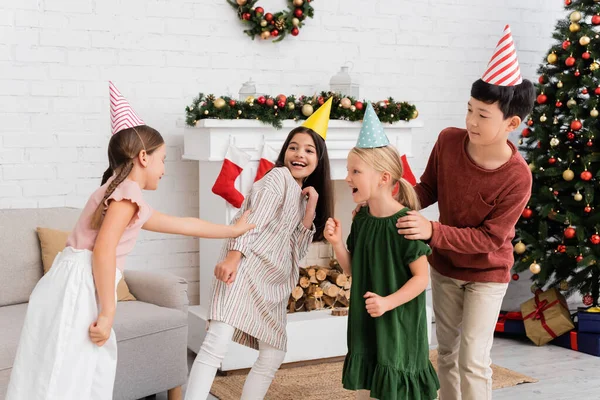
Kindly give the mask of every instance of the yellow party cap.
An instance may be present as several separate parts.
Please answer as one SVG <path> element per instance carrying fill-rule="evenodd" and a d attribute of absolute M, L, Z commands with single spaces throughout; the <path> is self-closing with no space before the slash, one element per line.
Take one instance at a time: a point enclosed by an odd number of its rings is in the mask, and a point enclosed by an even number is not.
<path fill-rule="evenodd" d="M 310 116 L 301 126 L 311 129 L 321 136 L 325 140 L 327 135 L 328 125 L 330 119 L 330 115 L 332 104 L 333 97 L 330 97 L 327 101 Z"/>

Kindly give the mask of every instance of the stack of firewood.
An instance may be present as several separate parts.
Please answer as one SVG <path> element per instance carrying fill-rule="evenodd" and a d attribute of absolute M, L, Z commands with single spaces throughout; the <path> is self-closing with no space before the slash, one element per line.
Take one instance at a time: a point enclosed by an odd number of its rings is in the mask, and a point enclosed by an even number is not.
<path fill-rule="evenodd" d="M 331 260 L 329 267 L 317 266 L 311 266 L 300 269 L 300 275 L 298 284 L 293 290 L 288 303 L 288 312 L 310 311 L 328 308 L 348 307 L 350 297 L 351 277 L 345 275 L 336 260 Z"/>

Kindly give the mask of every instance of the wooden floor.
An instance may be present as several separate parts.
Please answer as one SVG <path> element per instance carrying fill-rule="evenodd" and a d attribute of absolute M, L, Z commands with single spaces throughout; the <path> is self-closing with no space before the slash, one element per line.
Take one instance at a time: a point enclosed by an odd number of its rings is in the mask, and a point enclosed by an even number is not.
<path fill-rule="evenodd" d="M 492 353 L 493 362 L 498 365 L 527 375 L 539 380 L 538 383 L 518 385 L 514 387 L 496 390 L 492 393 L 495 400 L 600 400 L 600 357 L 596 357 L 550 345 L 539 347 L 534 346 L 528 339 L 515 339 L 503 337 L 497 337 L 494 342 Z M 156 400 L 167 400 L 166 392 L 156 396 Z M 189 363 L 191 367 L 195 355 L 190 352 Z M 437 345 L 434 334 L 432 348 Z M 209 395 L 210 400 L 216 399 Z"/>

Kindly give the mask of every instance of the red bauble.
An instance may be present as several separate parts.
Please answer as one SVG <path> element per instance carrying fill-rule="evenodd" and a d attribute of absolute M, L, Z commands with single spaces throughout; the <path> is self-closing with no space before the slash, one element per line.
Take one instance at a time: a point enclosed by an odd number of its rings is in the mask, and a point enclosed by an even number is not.
<path fill-rule="evenodd" d="M 294 12 L 294 14 L 297 18 L 301 18 L 303 16 L 303 12 L 302 9 L 298 8 L 296 8 Z"/>
<path fill-rule="evenodd" d="M 541 84 L 544 84 L 545 82 L 545 77 L 546 76 L 542 75 L 538 78 L 538 82 Z"/>
<path fill-rule="evenodd" d="M 586 144 L 588 147 L 592 147 L 593 146 L 593 142 L 590 138 Z"/>
<path fill-rule="evenodd" d="M 297 36 L 299 33 L 299 29 L 296 27 L 295 27 L 291 30 L 291 34 L 294 36 Z"/>
<path fill-rule="evenodd" d="M 594 91 L 594 92 L 596 95 L 600 95 L 600 87 L 597 87 Z"/>
<path fill-rule="evenodd" d="M 363 103 L 359 101 L 358 100 L 355 104 L 356 109 L 358 110 L 362 110 L 364 105 L 363 104 Z"/>
<path fill-rule="evenodd" d="M 557 159 L 556 161 L 556 158 L 552 157 L 548 159 L 548 163 L 552 165 L 556 163 Z"/>
<path fill-rule="evenodd" d="M 540 104 L 544 104 L 547 100 L 547 96 L 543 93 L 537 96 L 537 102 Z"/>
<path fill-rule="evenodd" d="M 595 25 L 600 25 L 600 15 L 594 15 L 591 20 L 592 24 Z"/>
<path fill-rule="evenodd" d="M 541 148 L 541 142 L 538 142 L 537 144 L 537 148 Z"/>
<path fill-rule="evenodd" d="M 571 44 L 572 43 L 568 40 L 564 40 L 562 44 L 562 48 L 565 50 L 569 49 L 568 48 Z"/>
<path fill-rule="evenodd" d="M 575 134 L 573 132 L 569 132 L 567 135 L 567 137 L 569 140 L 573 140 L 575 138 Z"/>
<path fill-rule="evenodd" d="M 249 13 L 244 13 L 242 16 L 243 19 L 247 21 L 249 21 L 251 18 L 251 14 Z"/>
<path fill-rule="evenodd" d="M 262 105 L 263 104 L 265 104 L 266 100 L 267 99 L 263 96 L 260 96 L 256 99 L 258 103 Z"/>
<path fill-rule="evenodd" d="M 576 61 L 574 57 L 570 56 L 565 60 L 565 65 L 569 67 L 572 67 L 575 63 Z"/>
<path fill-rule="evenodd" d="M 274 17 L 273 18 L 273 14 L 269 13 L 265 14 L 265 17 L 264 17 L 266 21 L 270 22 L 272 21 Z"/>
<path fill-rule="evenodd" d="M 590 294 L 586 294 L 583 298 L 582 301 L 585 306 L 591 306 L 593 303 L 593 298 Z"/>
<path fill-rule="evenodd" d="M 276 37 L 279 35 L 279 31 L 277 29 L 273 29 L 272 31 L 271 29 L 271 36 Z"/>
<path fill-rule="evenodd" d="M 563 104 L 561 103 L 563 102 L 557 101 L 555 105 L 556 105 L 557 109 L 558 108 L 562 107 Z"/>
<path fill-rule="evenodd" d="M 579 77 L 580 75 L 580 71 L 578 70 L 576 70 L 574 74 L 574 76 Z"/>
<path fill-rule="evenodd" d="M 264 9 L 262 7 L 258 7 L 255 9 L 255 13 L 258 14 L 262 14 L 264 13 Z"/>
<path fill-rule="evenodd" d="M 532 119 L 530 119 L 527 121 L 527 125 L 529 126 L 532 126 L 534 123 Z"/>
<path fill-rule="evenodd" d="M 584 208 L 584 212 L 589 213 L 591 213 L 592 209 L 592 207 L 588 205 L 585 207 Z"/>
<path fill-rule="evenodd" d="M 524 128 L 526 129 L 523 129 L 522 134 L 523 137 L 529 137 L 531 132 L 528 128 Z"/>
<path fill-rule="evenodd" d="M 571 4 L 571 0 L 565 0 L 565 5 L 567 5 L 567 6 Z"/>
<path fill-rule="evenodd" d="M 515 281 L 518 281 L 519 279 L 519 274 L 516 273 L 512 275 L 512 279 Z"/>
<path fill-rule="evenodd" d="M 574 228 L 570 227 L 566 229 L 565 229 L 564 233 L 564 237 L 567 239 L 572 239 L 574 238 L 576 234 L 576 230 Z"/>
<path fill-rule="evenodd" d="M 275 102 L 274 101 L 272 98 L 268 98 L 267 100 L 266 98 L 266 105 L 269 107 L 273 107 Z"/>
<path fill-rule="evenodd" d="M 284 101 L 278 101 L 277 106 L 280 108 L 284 108 L 286 106 L 286 102 Z"/>
<path fill-rule="evenodd" d="M 589 89 L 585 88 L 582 90 L 582 94 L 588 94 L 588 90 Z"/>
<path fill-rule="evenodd" d="M 281 94 L 276 97 L 276 98 L 278 102 L 284 102 L 284 104 L 287 100 L 287 97 L 285 95 Z"/>
<path fill-rule="evenodd" d="M 580 175 L 581 179 L 585 181 L 589 181 L 591 180 L 593 176 L 591 172 L 586 170 L 587 171 L 583 171 Z"/>
<path fill-rule="evenodd" d="M 556 191 L 553 191 L 554 196 L 558 196 L 559 192 L 555 190 Z"/>
<path fill-rule="evenodd" d="M 570 124 L 572 130 L 577 131 L 581 129 L 582 127 L 582 125 L 580 121 L 579 120 L 575 120 L 571 122 L 571 126 Z"/>
<path fill-rule="evenodd" d="M 530 208 L 526 208 L 522 213 L 522 217 L 526 219 L 532 218 L 533 212 Z"/>
<path fill-rule="evenodd" d="M 583 53 L 582 56 L 583 59 L 587 60 L 591 58 L 591 54 L 590 53 L 586 51 L 586 52 Z"/>
<path fill-rule="evenodd" d="M 591 236 L 590 240 L 592 244 L 596 245 L 600 244 L 600 236 L 599 234 L 595 234 Z"/>
<path fill-rule="evenodd" d="M 319 96 L 317 100 L 318 100 L 319 105 L 323 105 L 325 101 L 325 99 L 321 96 Z"/>
<path fill-rule="evenodd" d="M 229 105 L 233 107 L 234 105 L 235 107 L 236 101 L 232 99 L 229 101 Z"/>
<path fill-rule="evenodd" d="M 581 262 L 583 260 L 583 256 L 582 255 L 578 255 L 580 256 L 577 256 L 575 260 L 576 260 L 577 263 Z"/>
<path fill-rule="evenodd" d="M 563 244 L 559 245 L 558 244 L 557 251 L 561 253 L 565 253 L 566 251 L 566 246 Z"/>

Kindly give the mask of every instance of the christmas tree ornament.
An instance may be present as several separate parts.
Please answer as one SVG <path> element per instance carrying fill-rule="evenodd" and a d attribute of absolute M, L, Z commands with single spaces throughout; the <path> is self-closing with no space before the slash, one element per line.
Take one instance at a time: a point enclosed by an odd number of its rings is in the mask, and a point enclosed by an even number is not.
<path fill-rule="evenodd" d="M 213 104 L 215 107 L 215 108 L 219 109 L 223 108 L 226 104 L 225 100 L 222 98 L 218 98 L 214 100 Z"/>
<path fill-rule="evenodd" d="M 279 36 L 279 31 L 277 29 L 273 29 L 272 31 L 271 29 L 271 36 L 275 37 Z"/>
<path fill-rule="evenodd" d="M 574 57 L 570 56 L 565 60 L 565 65 L 569 67 L 572 67 L 575 63 L 576 61 Z"/>
<path fill-rule="evenodd" d="M 586 169 L 580 174 L 580 178 L 585 181 L 589 181 L 591 180 L 593 176 L 591 172 Z"/>
<path fill-rule="evenodd" d="M 596 234 L 592 235 L 590 239 L 590 242 L 595 245 L 596 245 L 600 244 L 600 236 L 597 232 Z"/>
<path fill-rule="evenodd" d="M 340 102 L 343 108 L 347 109 L 351 107 L 352 104 L 350 99 L 349 99 L 345 97 L 343 98 L 342 98 Z"/>
<path fill-rule="evenodd" d="M 299 33 L 299 29 L 297 27 L 293 27 L 295 28 L 292 28 L 291 33 L 293 36 L 297 36 Z"/>
<path fill-rule="evenodd" d="M 577 104 L 576 100 L 575 100 L 572 98 L 567 101 L 567 106 L 568 108 L 572 108 L 576 106 Z"/>
<path fill-rule="evenodd" d="M 259 96 L 256 100 L 259 104 L 264 105 L 266 102 L 266 98 L 263 96 Z"/>
<path fill-rule="evenodd" d="M 298 8 L 294 10 L 294 14 L 297 18 L 301 18 L 303 16 L 303 12 L 302 9 Z"/>
<path fill-rule="evenodd" d="M 416 119 L 419 115 L 418 109 L 417 111 L 416 108 L 411 116 L 411 119 Z"/>
<path fill-rule="evenodd" d="M 298 27 L 300 23 L 300 20 L 297 18 L 292 18 L 292 24 L 294 27 Z"/>
<path fill-rule="evenodd" d="M 582 94 L 586 95 L 588 94 L 588 90 L 587 88 L 583 88 L 582 90 Z"/>
<path fill-rule="evenodd" d="M 294 102 L 289 102 L 288 101 L 287 106 L 289 110 L 293 110 L 295 109 L 295 105 Z"/>
<path fill-rule="evenodd" d="M 597 118 L 599 114 L 597 109 L 595 108 L 593 108 L 590 112 L 590 116 L 594 118 Z"/>
<path fill-rule="evenodd" d="M 515 281 L 518 281 L 520 277 L 519 278 L 519 274 L 515 273 L 512 275 L 512 279 Z"/>
<path fill-rule="evenodd" d="M 568 48 L 571 44 L 571 43 L 568 39 L 564 41 L 563 40 L 562 46 L 563 50 L 567 50 Z"/>
<path fill-rule="evenodd" d="M 566 291 L 570 288 L 569 287 L 568 281 L 564 280 L 562 280 L 559 287 L 561 291 Z"/>
<path fill-rule="evenodd" d="M 580 254 L 575 258 L 577 259 L 575 259 L 577 263 L 581 262 L 583 259 L 584 258 L 582 254 Z"/>
<path fill-rule="evenodd" d="M 299 7 L 303 5 L 304 1 L 305 0 L 293 0 L 293 5 L 297 7 Z"/>
<path fill-rule="evenodd" d="M 573 171 L 569 169 L 568 169 L 563 172 L 562 176 L 565 181 L 569 181 L 573 180 L 575 175 Z"/>
<path fill-rule="evenodd" d="M 551 156 L 548 160 L 548 162 L 551 166 L 552 165 L 556 163 L 556 158 L 552 157 Z"/>
<path fill-rule="evenodd" d="M 581 28 L 581 27 L 578 23 L 572 22 L 569 27 L 570 32 L 575 33 L 573 32 L 578 32 Z"/>
<path fill-rule="evenodd" d="M 532 217 L 533 213 L 533 212 L 528 206 L 527 209 L 526 207 L 522 213 L 522 217 L 526 219 L 530 219 Z"/>
<path fill-rule="evenodd" d="M 260 25 L 261 27 L 265 27 L 269 24 L 268 23 L 267 21 L 263 19 L 264 20 L 261 20 Z"/>
<path fill-rule="evenodd" d="M 545 114 L 543 114 L 540 118 L 540 122 L 546 122 L 547 118 Z"/>
<path fill-rule="evenodd" d="M 540 75 L 538 79 L 538 81 L 540 84 L 544 84 L 546 81 L 546 79 L 544 75 Z"/>
<path fill-rule="evenodd" d="M 537 274 L 541 272 L 541 265 L 534 261 L 531 265 L 530 263 L 529 269 L 533 275 Z"/>
<path fill-rule="evenodd" d="M 582 59 L 587 60 L 589 60 L 591 57 L 591 53 L 590 53 L 587 51 L 582 54 Z"/>
<path fill-rule="evenodd" d="M 592 212 L 592 208 L 588 203 L 588 206 L 587 204 L 585 208 L 584 206 L 584 212 L 586 213 L 590 213 Z"/>
<path fill-rule="evenodd" d="M 590 138 L 586 144 L 587 147 L 591 147 L 593 146 L 593 142 Z"/>
<path fill-rule="evenodd" d="M 526 249 L 526 245 L 520 241 L 516 244 L 515 243 L 514 249 L 515 253 L 520 254 L 521 254 L 525 253 Z"/>
<path fill-rule="evenodd" d="M 249 21 L 251 18 L 251 14 L 249 13 L 243 13 L 242 16 L 243 19 L 247 21 Z"/>
<path fill-rule="evenodd" d="M 566 251 L 566 246 L 563 244 L 559 244 L 557 248 L 557 252 L 561 253 L 565 253 Z"/>
<path fill-rule="evenodd" d="M 573 140 L 575 138 L 575 134 L 572 132 L 568 132 L 567 137 L 569 140 Z"/>
<path fill-rule="evenodd" d="M 555 137 L 550 140 L 550 145 L 553 147 L 555 147 L 559 145 L 560 143 L 559 139 Z"/>
<path fill-rule="evenodd" d="M 232 108 L 233 107 L 236 105 L 236 101 L 232 99 L 230 99 L 229 104 Z"/>
<path fill-rule="evenodd" d="M 255 9 L 255 13 L 260 16 L 260 15 L 264 14 L 264 9 L 261 7 L 256 7 Z"/>
<path fill-rule="evenodd" d="M 238 110 L 238 115 L 241 115 L 242 114 L 242 110 Z"/>
<path fill-rule="evenodd" d="M 579 40 L 580 45 L 585 46 L 586 46 L 590 43 L 591 39 L 587 36 L 582 36 Z"/>
<path fill-rule="evenodd" d="M 563 104 L 562 103 L 559 99 L 555 104 L 556 107 L 558 108 L 562 107 Z"/>
<path fill-rule="evenodd" d="M 530 119 L 527 121 L 527 125 L 529 126 L 532 126 L 534 123 L 532 119 Z"/>
<path fill-rule="evenodd" d="M 247 1 L 248 0 L 236 0 L 236 2 L 239 6 L 243 6 L 246 5 Z"/>
<path fill-rule="evenodd" d="M 575 201 L 581 201 L 583 200 L 583 196 L 579 191 L 579 189 L 576 194 L 573 197 Z"/>
<path fill-rule="evenodd" d="M 308 104 L 304 104 L 302 108 L 302 114 L 307 117 L 313 114 L 313 109 L 312 105 Z"/>
<path fill-rule="evenodd" d="M 565 0 L 565 5 L 568 6 L 571 4 L 572 0 Z"/>
<path fill-rule="evenodd" d="M 546 103 L 547 99 L 547 96 L 542 92 L 541 94 L 537 96 L 537 101 L 539 104 L 543 104 Z"/>
<path fill-rule="evenodd" d="M 274 17 L 273 14 L 269 13 L 268 13 L 266 14 L 265 14 L 264 18 L 266 21 L 270 22 L 272 21 Z"/>
<path fill-rule="evenodd" d="M 571 226 L 564 230 L 564 237 L 567 239 L 572 239 L 574 238 L 576 234 L 576 230 L 572 227 Z"/>
<path fill-rule="evenodd" d="M 571 22 L 578 22 L 581 20 L 582 16 L 580 12 L 579 11 L 575 11 L 570 14 L 569 18 Z"/>
<path fill-rule="evenodd" d="M 356 106 L 355 105 L 351 105 L 350 110 L 353 112 L 357 111 L 356 110 Z"/>
<path fill-rule="evenodd" d="M 557 84 L 557 88 L 561 88 L 563 87 L 563 83 L 562 81 L 558 81 Z"/>
<path fill-rule="evenodd" d="M 273 107 L 274 105 L 274 100 L 271 98 L 267 98 L 269 99 L 266 99 L 265 103 L 267 106 L 268 107 Z"/>
<path fill-rule="evenodd" d="M 206 109 L 204 112 L 205 115 L 208 115 L 209 113 L 208 109 L 207 111 Z"/>
<path fill-rule="evenodd" d="M 362 110 L 363 108 L 363 103 L 359 101 L 355 102 L 356 109 L 358 110 Z"/>
<path fill-rule="evenodd" d="M 600 65 L 595 61 L 591 64 L 590 63 L 589 69 L 590 67 L 590 71 L 594 71 L 598 70 L 599 67 L 600 69 Z"/>
<path fill-rule="evenodd" d="M 593 297 L 589 294 L 585 294 L 587 295 L 583 296 L 582 301 L 585 306 L 592 306 L 593 304 Z"/>
<path fill-rule="evenodd" d="M 579 77 L 580 75 L 580 71 L 577 69 L 574 74 L 574 76 Z"/>
<path fill-rule="evenodd" d="M 536 170 L 537 168 L 534 163 L 530 163 L 528 164 L 529 168 L 532 172 Z"/>
<path fill-rule="evenodd" d="M 570 126 L 572 130 L 577 131 L 581 129 L 582 127 L 582 125 L 580 121 L 576 119 L 577 120 L 572 121 Z"/>
<path fill-rule="evenodd" d="M 591 21 L 593 25 L 600 25 L 600 15 L 597 14 L 592 17 Z"/>
<path fill-rule="evenodd" d="M 531 132 L 531 130 L 527 128 L 524 128 L 521 135 L 526 138 L 530 136 Z"/>

